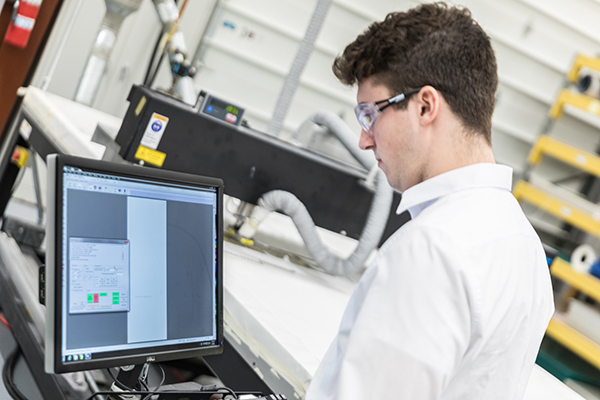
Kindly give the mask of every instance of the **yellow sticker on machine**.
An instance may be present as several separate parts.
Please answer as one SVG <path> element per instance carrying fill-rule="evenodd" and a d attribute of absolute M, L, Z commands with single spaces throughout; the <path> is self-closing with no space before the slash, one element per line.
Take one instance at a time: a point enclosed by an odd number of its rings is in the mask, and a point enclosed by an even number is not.
<path fill-rule="evenodd" d="M 144 146 L 140 145 L 137 150 L 135 154 L 135 158 L 154 165 L 159 167 L 163 167 L 162 166 L 166 158 L 166 153 L 151 149 Z"/>
<path fill-rule="evenodd" d="M 147 100 L 145 96 L 143 96 L 140 100 L 135 110 L 135 115 L 136 117 L 139 116 L 143 109 L 145 105 Z"/>

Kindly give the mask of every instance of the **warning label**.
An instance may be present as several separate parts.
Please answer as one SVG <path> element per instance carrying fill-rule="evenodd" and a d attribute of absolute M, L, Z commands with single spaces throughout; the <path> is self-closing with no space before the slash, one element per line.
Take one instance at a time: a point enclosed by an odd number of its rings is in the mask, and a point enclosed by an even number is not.
<path fill-rule="evenodd" d="M 158 146 L 166 128 L 169 118 L 156 113 L 153 113 L 149 121 L 142 138 L 140 145 L 144 146 L 151 149 L 156 150 Z"/>

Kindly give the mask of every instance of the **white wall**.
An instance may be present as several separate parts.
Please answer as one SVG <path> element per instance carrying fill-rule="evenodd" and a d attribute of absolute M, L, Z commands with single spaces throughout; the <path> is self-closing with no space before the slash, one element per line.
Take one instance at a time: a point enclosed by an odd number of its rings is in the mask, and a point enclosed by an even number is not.
<path fill-rule="evenodd" d="M 161 33 L 162 26 L 151 0 L 143 0 L 139 10 L 125 19 L 95 100 L 92 106 L 119 117 L 124 115 L 128 106 L 126 99 L 132 84 L 140 84 L 144 77 L 156 41 Z M 74 15 L 75 22 L 70 33 L 67 37 L 62 53 L 58 56 L 58 63 L 47 90 L 72 100 L 106 9 L 104 0 L 65 0 L 32 84 L 41 87 L 50 70 L 69 24 Z M 180 26 L 186 37 L 189 50 L 195 51 L 216 0 L 191 0 L 181 21 Z M 170 75 L 165 61 L 156 80 L 158 86 L 166 87 L 170 85 Z M 81 7 L 77 7 L 81 1 Z"/>
<path fill-rule="evenodd" d="M 493 122 L 493 146 L 498 161 L 513 166 L 517 172 L 522 170 L 531 145 L 542 129 L 549 108 L 564 83 L 564 78 L 576 54 L 600 55 L 600 2 L 596 0 L 462 0 L 455 3 L 467 6 L 490 36 L 498 59 L 500 82 Z M 199 70 L 194 85 L 246 108 L 246 118 L 252 127 L 261 131 L 266 130 L 283 83 L 316 4 L 316 0 L 191 0 L 181 23 L 191 53 L 201 44 L 196 59 Z M 422 2 L 405 0 L 334 0 L 306 69 L 284 125 L 287 132 L 295 130 L 304 119 L 315 110 L 328 109 L 342 116 L 358 135 L 359 129 L 352 110 L 355 104 L 355 89 L 345 87 L 335 80 L 330 67 L 336 55 L 373 21 L 384 17 L 389 11 L 407 9 Z M 131 84 L 141 82 L 161 27 L 150 0 L 145 0 L 140 10 L 126 19 L 94 107 L 122 117 L 128 104 L 126 100 Z M 85 0 L 49 87 L 50 91 L 72 99 L 104 10 L 103 0 Z M 581 112 L 570 110 L 553 128 L 551 134 L 562 141 L 593 151 L 599 144 L 600 120 Z M 40 85 L 56 51 L 61 35 L 79 0 L 66 0 L 34 84 Z M 549 180 L 569 175 L 573 171 L 557 163 L 549 163 L 538 170 Z M 157 81 L 157 86 L 167 86 L 170 80 L 166 62 Z M 207 22 L 216 3 L 217 11 L 210 27 Z M 200 35 L 206 28 L 208 32 L 202 43 Z M 573 180 L 570 187 L 577 188 L 581 183 Z"/>
<path fill-rule="evenodd" d="M 577 53 L 600 54 L 600 37 L 594 23 L 600 16 L 600 3 L 589 0 L 570 2 L 567 8 L 560 0 L 554 2 L 507 0 L 501 2 L 488 0 L 464 0 L 459 3 L 470 8 L 474 16 L 491 36 L 498 58 L 500 81 L 496 111 L 494 117 L 494 147 L 498 160 L 521 170 L 530 147 L 542 128 L 548 110 L 564 81 L 564 77 Z M 205 63 L 196 80 L 197 86 L 237 102 L 248 108 L 247 118 L 258 130 L 264 130 L 269 122 L 280 88 L 316 2 L 284 0 L 232 0 L 224 2 L 216 24 L 209 33 L 201 59 Z M 355 92 L 338 84 L 331 72 L 331 64 L 336 54 L 372 21 L 383 17 L 388 11 L 406 9 L 418 3 L 409 1 L 371 1 L 366 8 L 364 1 L 336 0 L 331 9 L 313 55 L 302 77 L 302 83 L 295 98 L 286 122 L 286 129 L 295 129 L 304 118 L 316 109 L 326 108 L 339 114 L 358 132 L 352 111 Z M 583 119 L 568 115 L 554 128 L 553 135 L 570 143 L 587 148 L 595 148 L 598 142 L 598 123 L 589 118 Z M 584 14 L 585 22 L 578 17 Z"/>
<path fill-rule="evenodd" d="M 593 0 L 560 1 L 524 0 L 465 0 L 455 3 L 467 6 L 492 38 L 498 59 L 500 80 L 497 109 L 494 118 L 498 158 L 516 166 L 522 161 L 520 153 L 526 152 L 538 133 L 548 108 L 552 102 L 575 55 L 579 52 L 592 55 L 600 53 L 600 33 L 596 23 L 600 17 L 600 3 Z M 195 80 L 196 87 L 226 98 L 247 108 L 247 120 L 259 130 L 264 130 L 269 121 L 282 84 L 316 4 L 316 0 L 226 0 L 218 2 L 218 11 L 198 56 L 199 72 Z M 317 42 L 314 52 L 306 69 L 286 123 L 287 129 L 295 129 L 306 116 L 316 109 L 326 108 L 343 116 L 352 127 L 358 129 L 352 113 L 355 91 L 338 83 L 331 72 L 331 64 L 335 56 L 375 19 L 383 18 L 389 11 L 407 9 L 421 2 L 415 1 L 374 0 L 368 3 L 357 0 L 335 0 Z M 145 0 L 140 10 L 126 19 L 94 106 L 117 116 L 123 115 L 127 106 L 126 97 L 132 83 L 141 83 L 161 26 L 151 1 Z M 79 1 L 83 2 L 49 87 L 50 91 L 68 98 L 73 97 L 105 8 L 103 0 L 66 0 L 33 84 L 40 86 L 56 52 L 60 38 Z M 181 23 L 191 53 L 195 52 L 216 0 L 191 0 Z M 588 130 L 589 123 L 573 118 L 562 129 L 567 137 L 574 131 Z M 167 86 L 171 79 L 165 62 L 156 86 Z M 575 145 L 597 144 L 587 133 L 571 139 Z M 503 143 L 515 142 L 506 149 Z"/>

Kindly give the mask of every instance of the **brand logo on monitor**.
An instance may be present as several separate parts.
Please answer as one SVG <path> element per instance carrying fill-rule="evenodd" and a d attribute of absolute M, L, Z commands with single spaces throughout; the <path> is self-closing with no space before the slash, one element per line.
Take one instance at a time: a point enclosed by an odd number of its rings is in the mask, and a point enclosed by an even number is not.
<path fill-rule="evenodd" d="M 147 356 L 146 362 L 152 362 L 156 361 L 156 360 L 155 356 L 149 356 L 148 358 Z"/>

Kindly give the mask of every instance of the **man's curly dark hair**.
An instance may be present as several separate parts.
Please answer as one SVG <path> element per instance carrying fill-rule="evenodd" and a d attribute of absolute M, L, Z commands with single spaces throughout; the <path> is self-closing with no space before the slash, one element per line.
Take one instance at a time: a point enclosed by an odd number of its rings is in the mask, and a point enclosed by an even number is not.
<path fill-rule="evenodd" d="M 349 45 L 333 64 L 333 72 L 342 83 L 351 86 L 367 78 L 373 78 L 374 83 L 382 84 L 388 88 L 393 95 L 426 85 L 431 85 L 441 93 L 453 112 L 461 119 L 467 130 L 484 136 L 487 142 L 491 144 L 491 121 L 495 103 L 495 95 L 498 83 L 496 58 L 489 37 L 472 17 L 467 8 L 450 7 L 444 3 L 422 4 L 405 12 L 392 12 L 382 21 L 373 23 Z M 402 102 L 395 107 L 405 108 L 408 102 Z"/>

